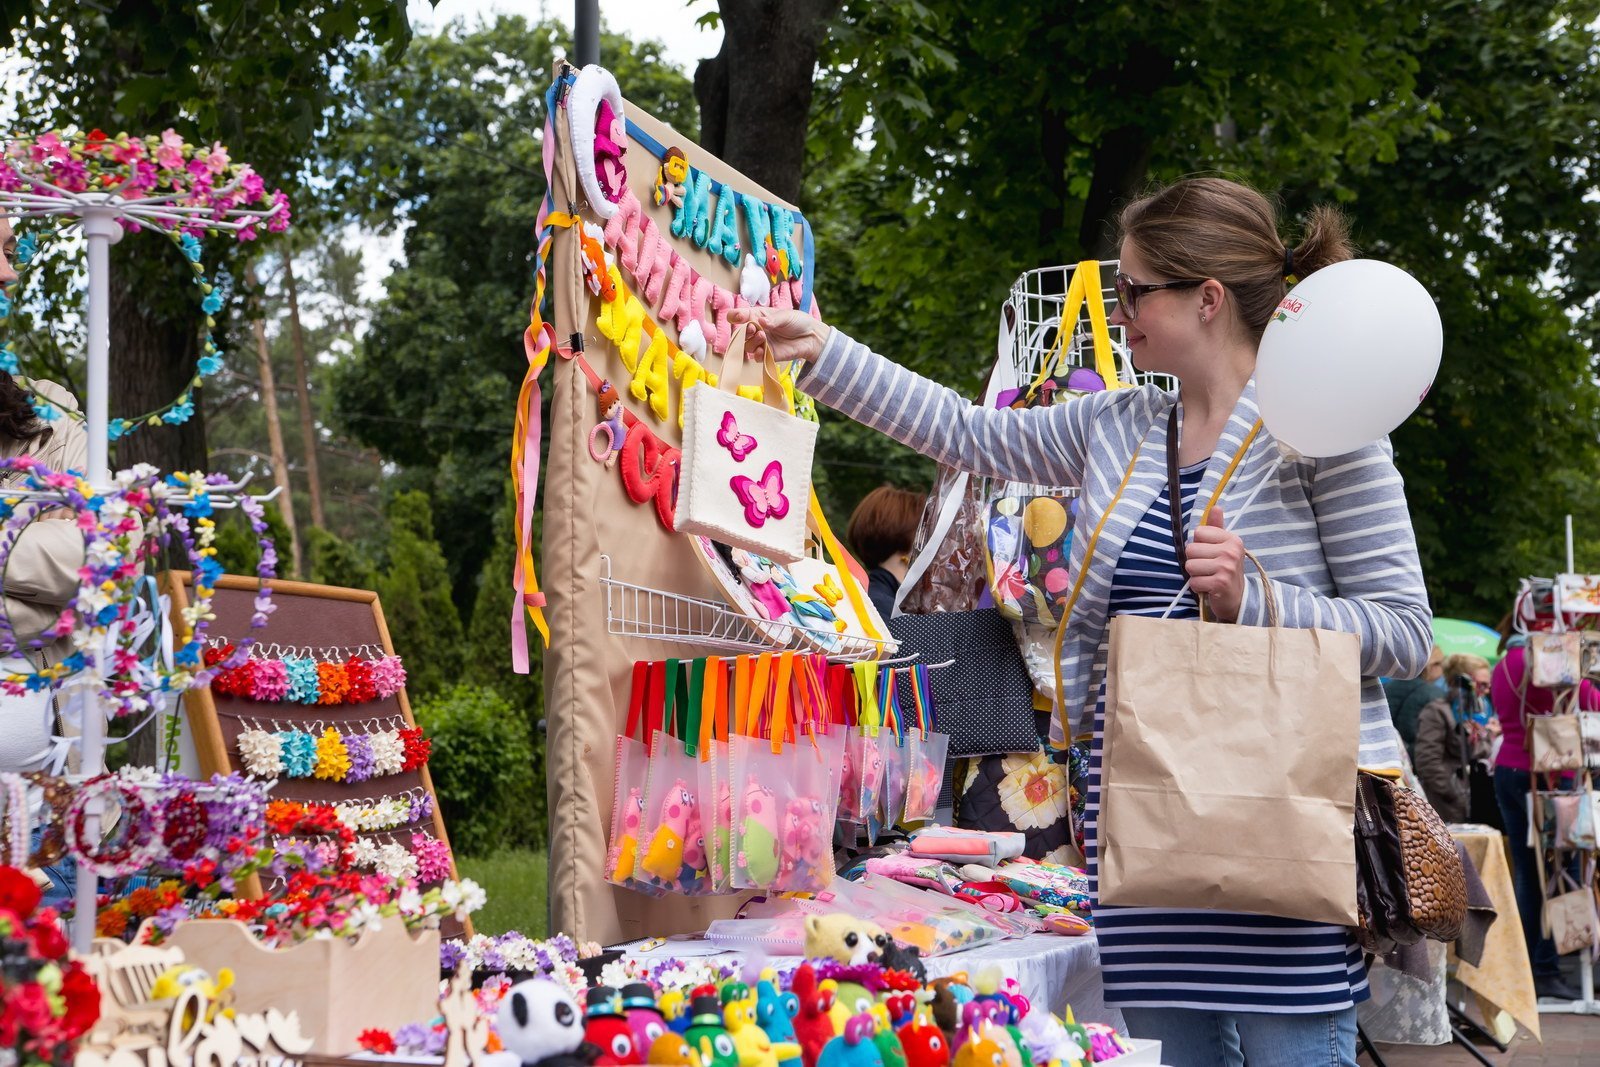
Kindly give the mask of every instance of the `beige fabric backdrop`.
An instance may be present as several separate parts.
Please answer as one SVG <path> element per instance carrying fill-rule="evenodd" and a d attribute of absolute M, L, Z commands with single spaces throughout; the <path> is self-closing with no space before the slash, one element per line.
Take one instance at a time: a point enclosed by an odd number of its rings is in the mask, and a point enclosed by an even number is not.
<path fill-rule="evenodd" d="M 625 492 L 617 469 L 608 470 L 588 456 L 587 435 L 599 418 L 594 393 L 576 362 L 551 357 L 554 385 L 543 487 L 543 544 L 540 575 L 553 637 L 544 659 L 551 842 L 549 856 L 551 929 L 608 945 L 624 939 L 701 930 L 713 919 L 731 915 L 742 897 L 652 898 L 610 886 L 602 877 L 612 799 L 614 738 L 624 724 L 633 661 L 705 655 L 705 649 L 608 635 L 599 556 L 609 555 L 613 576 L 629 582 L 714 599 L 721 599 L 685 539 L 662 530 L 652 505 L 634 505 Z M 627 392 L 628 375 L 615 350 L 594 327 L 599 303 L 583 285 L 575 231 L 556 230 L 548 281 L 554 292 L 553 324 L 563 346 L 573 332 L 583 331 L 586 358 L 598 374 L 620 385 L 625 405 L 662 439 L 676 447 L 678 383 L 672 382 L 673 418 L 663 424 Z M 782 203 L 748 179 L 705 154 L 692 142 L 629 104 L 626 115 L 665 146 L 682 147 L 691 164 L 741 192 Z M 626 158 L 631 189 L 663 232 L 670 225 L 671 212 L 650 202 L 658 161 L 632 140 Z M 674 249 L 704 277 L 737 292 L 738 271 L 688 242 L 673 240 Z M 577 202 L 586 221 L 598 221 L 587 208 L 570 158 L 559 158 L 556 170 L 556 206 Z M 708 356 L 707 364 L 720 366 L 720 357 Z"/>

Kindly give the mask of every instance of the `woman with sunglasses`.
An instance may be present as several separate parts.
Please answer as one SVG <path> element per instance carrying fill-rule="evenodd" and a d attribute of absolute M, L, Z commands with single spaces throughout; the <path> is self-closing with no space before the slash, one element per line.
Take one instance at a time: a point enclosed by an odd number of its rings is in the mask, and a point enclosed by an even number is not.
<path fill-rule="evenodd" d="M 1253 377 L 1259 338 L 1286 292 L 1286 281 L 1351 256 L 1342 218 L 1330 209 L 1315 210 L 1298 245 L 1283 244 L 1273 203 L 1251 189 L 1219 178 L 1185 180 L 1128 204 L 1123 213 L 1115 324 L 1123 325 L 1136 367 L 1178 377 L 1176 394 L 1149 387 L 1115 389 L 1032 410 L 988 410 L 898 366 L 804 314 L 756 308 L 733 313 L 756 328 L 747 354 L 808 362 L 799 384 L 816 399 L 948 465 L 998 479 L 1082 487 L 1072 569 L 1083 570 L 1086 542 L 1097 541 L 1062 647 L 1063 711 L 1052 728 L 1057 746 L 1066 744 L 1065 728 L 1094 731 L 1085 833 L 1091 881 L 1095 878 L 1106 628 L 1117 613 L 1161 614 L 1189 580 L 1174 617 L 1197 617 L 1197 594 L 1223 623 L 1265 625 L 1264 582 L 1269 582 L 1285 626 L 1347 630 L 1360 636 L 1363 681 L 1359 760 L 1363 766 L 1397 768 L 1402 757 L 1378 678 L 1420 674 L 1431 648 L 1430 613 L 1403 488 L 1386 441 L 1332 460 L 1288 456 L 1259 424 Z M 1106 1002 L 1122 1009 L 1132 1034 L 1163 1041 L 1163 1060 L 1175 1067 L 1251 1064 L 1354 1065 L 1357 1003 L 1368 995 L 1363 957 L 1350 930 L 1341 927 L 1215 911 L 1108 907 L 1095 908 Z M 1235 463 L 1231 485 L 1239 497 L 1268 481 L 1252 509 L 1236 517 L 1204 505 Z M 1260 558 L 1271 578 L 1245 572 L 1246 545 Z"/>

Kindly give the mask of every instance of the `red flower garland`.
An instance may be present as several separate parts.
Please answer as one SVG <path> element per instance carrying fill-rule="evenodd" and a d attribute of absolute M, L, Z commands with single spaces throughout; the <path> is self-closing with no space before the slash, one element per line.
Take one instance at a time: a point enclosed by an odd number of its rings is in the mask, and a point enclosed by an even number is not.
<path fill-rule="evenodd" d="M 361 1032 L 358 1036 L 358 1043 L 363 1050 L 380 1055 L 391 1055 L 397 1052 L 398 1047 L 394 1038 L 389 1032 L 380 1029 L 373 1028 Z"/>
<path fill-rule="evenodd" d="M 431 740 L 423 736 L 423 730 L 419 727 L 402 728 L 398 732 L 403 744 L 403 770 L 410 771 L 421 767 L 427 763 L 431 752 Z"/>
<path fill-rule="evenodd" d="M 171 857 L 180 861 L 186 861 L 192 858 L 204 844 L 209 826 L 209 818 L 206 808 L 198 802 L 193 793 L 184 791 L 171 799 L 164 809 L 164 820 L 163 841 Z"/>
<path fill-rule="evenodd" d="M 373 702 L 380 698 L 374 681 L 371 663 L 359 657 L 353 657 L 344 665 L 349 686 L 345 702 L 354 704 Z"/>

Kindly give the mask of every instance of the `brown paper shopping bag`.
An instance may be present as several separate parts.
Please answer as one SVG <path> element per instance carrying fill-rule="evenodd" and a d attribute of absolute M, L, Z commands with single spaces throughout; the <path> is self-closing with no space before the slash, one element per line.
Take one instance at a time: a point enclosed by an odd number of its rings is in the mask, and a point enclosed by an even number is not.
<path fill-rule="evenodd" d="M 1360 704 L 1359 639 L 1353 634 L 1279 627 L 1270 603 L 1271 626 L 1258 627 L 1128 616 L 1114 618 L 1110 630 L 1099 842 L 1099 897 L 1105 904 L 1214 909 L 1349 925 L 1357 922 L 1357 876 L 1353 829 Z"/>

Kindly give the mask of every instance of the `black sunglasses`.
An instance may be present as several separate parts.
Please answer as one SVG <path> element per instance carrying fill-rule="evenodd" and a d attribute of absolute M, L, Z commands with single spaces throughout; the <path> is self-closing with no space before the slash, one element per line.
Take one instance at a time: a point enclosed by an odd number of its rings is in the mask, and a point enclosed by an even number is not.
<path fill-rule="evenodd" d="M 1171 289 L 1188 289 L 1203 285 L 1206 279 L 1182 279 L 1159 283 L 1136 283 L 1127 275 L 1119 271 L 1115 274 L 1114 286 L 1119 306 L 1129 320 L 1136 320 L 1138 313 L 1138 301 L 1147 293 Z"/>

